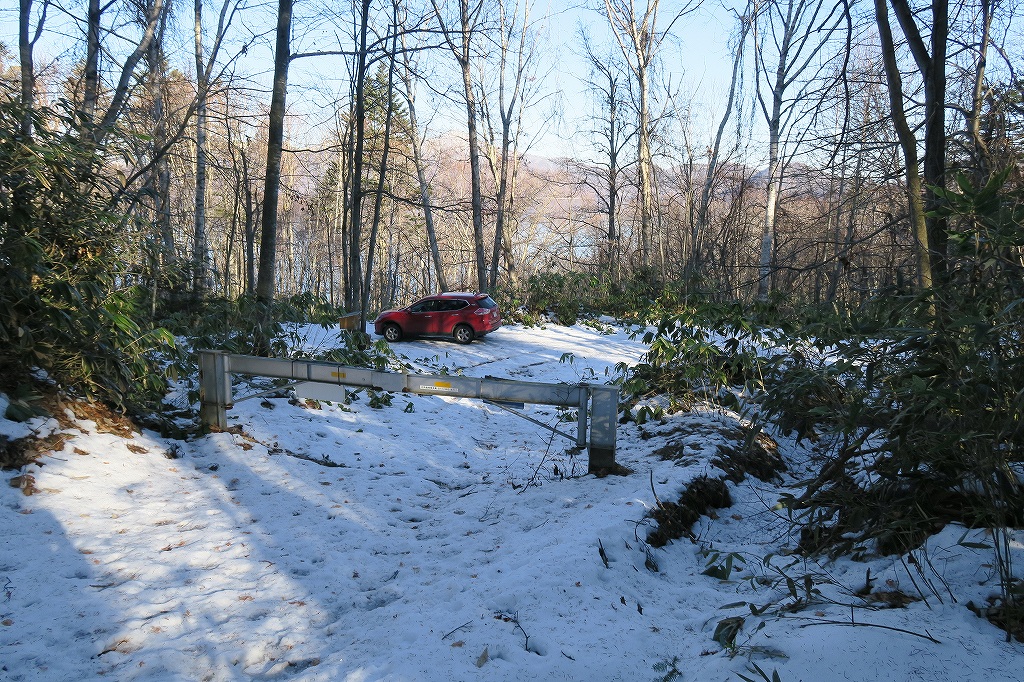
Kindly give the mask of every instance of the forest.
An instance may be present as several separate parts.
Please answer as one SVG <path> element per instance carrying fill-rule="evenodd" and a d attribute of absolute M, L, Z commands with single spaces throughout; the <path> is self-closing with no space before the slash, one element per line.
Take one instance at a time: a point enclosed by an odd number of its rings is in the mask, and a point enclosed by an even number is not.
<path fill-rule="evenodd" d="M 755 421 L 833 443 L 818 475 L 787 503 L 803 520 L 806 551 L 856 553 L 869 541 L 883 551 L 901 551 L 950 520 L 999 529 L 1024 523 L 1020 489 L 1024 451 L 1024 152 L 1019 5 L 1013 0 L 748 0 L 713 7 L 698 0 L 609 0 L 565 7 L 520 0 L 361 0 L 353 3 L 135 0 L 22 0 L 2 5 L 6 28 L 0 49 L 0 390 L 12 397 L 7 416 L 33 413 L 46 390 L 94 399 L 166 428 L 174 414 L 162 400 L 169 383 L 194 370 L 193 347 L 275 355 L 283 321 L 335 322 L 340 314 L 358 312 L 364 325 L 380 311 L 441 290 L 487 291 L 498 301 L 508 323 L 575 322 L 605 316 L 648 324 L 646 359 L 620 378 L 627 401 L 659 393 L 677 410 L 709 397 L 734 407 L 730 386 L 757 404 Z M 684 78 L 686 37 L 713 26 L 725 75 L 703 89 Z M 1005 561 L 999 615 L 1009 632 L 1021 633 L 1020 582 Z M 367 363 L 383 349 L 353 339 L 331 359 Z M 787 351 L 768 355 L 752 350 L 768 341 Z"/>

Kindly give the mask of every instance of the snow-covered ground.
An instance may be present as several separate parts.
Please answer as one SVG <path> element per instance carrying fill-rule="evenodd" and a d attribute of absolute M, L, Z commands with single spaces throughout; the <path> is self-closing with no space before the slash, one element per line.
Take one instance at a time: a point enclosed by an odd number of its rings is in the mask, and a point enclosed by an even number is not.
<path fill-rule="evenodd" d="M 241 401 L 229 413 L 232 429 L 187 442 L 163 440 L 151 433 L 115 437 L 79 416 L 68 429 L 51 420 L 19 424 L 0 420 L 0 432 L 12 437 L 61 433 L 60 447 L 17 473 L 33 477 L 35 494 L 5 485 L 0 493 L 0 680 L 587 680 L 762 680 L 753 665 L 785 682 L 831 680 L 1021 680 L 1024 649 L 965 607 L 998 591 L 986 535 L 950 527 L 912 557 L 812 564 L 784 554 L 794 543 L 787 525 L 772 509 L 778 487 L 752 478 L 729 487 L 734 504 L 695 526 L 698 543 L 682 538 L 663 548 L 647 548 L 645 514 L 658 500 L 674 500 L 691 478 L 718 472 L 710 462 L 718 442 L 737 430 L 734 416 L 720 413 L 677 415 L 660 425 L 619 425 L 617 461 L 634 473 L 600 478 L 585 474 L 587 453 L 569 454 L 569 442 L 515 415 L 478 401 L 396 394 L 390 406 L 372 409 L 365 391 L 348 406 L 295 404 L 283 399 Z M 466 347 L 443 341 L 404 342 L 394 347 L 417 369 L 541 381 L 603 381 L 616 362 L 636 363 L 645 349 L 620 330 L 606 336 L 586 327 L 523 328 L 512 325 Z M 779 437 L 779 446 L 796 476 L 814 453 Z M 653 456 L 673 438 L 691 454 L 673 461 Z M 527 410 L 532 417 L 554 424 L 557 410 L 536 406 Z M 876 597 L 858 596 L 869 570 Z M 730 622 L 740 628 L 734 639 L 720 634 Z M 729 580 L 703 574 L 709 563 Z"/>

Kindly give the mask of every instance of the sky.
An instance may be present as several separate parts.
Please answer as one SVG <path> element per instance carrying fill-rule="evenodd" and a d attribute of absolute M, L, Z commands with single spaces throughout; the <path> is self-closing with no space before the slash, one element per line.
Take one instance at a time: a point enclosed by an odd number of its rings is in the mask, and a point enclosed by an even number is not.
<path fill-rule="evenodd" d="M 562 156 L 587 156 L 591 151 L 585 135 L 579 134 L 589 126 L 586 120 L 594 105 L 584 90 L 588 67 L 581 55 L 577 27 L 585 24 L 596 42 L 617 49 L 602 13 L 571 0 L 538 1 L 531 12 L 535 18 L 546 16 L 540 73 L 544 75 L 538 104 L 527 111 L 525 128 L 534 154 L 551 158 Z M 731 69 L 728 42 L 730 27 L 729 13 L 716 3 L 708 2 L 674 26 L 675 38 L 665 46 L 662 73 L 683 96 L 680 101 L 691 101 L 698 130 L 708 137 L 722 106 Z M 341 62 L 328 56 L 294 61 L 290 73 L 289 112 L 297 116 L 292 132 L 311 126 L 329 127 L 333 120 L 330 103 L 347 93 L 346 76 Z M 248 74 L 259 87 L 269 87 L 272 68 L 274 17 L 274 3 L 252 3 L 234 18 L 235 31 L 223 49 L 223 56 L 235 56 L 245 42 L 251 45 L 233 64 L 239 74 Z M 296 6 L 294 31 L 296 51 L 329 50 L 337 44 L 337 30 L 324 19 L 324 12 L 345 12 L 336 4 L 301 0 Z M 82 31 L 73 5 L 67 14 L 51 7 L 47 24 L 54 32 L 45 34 L 35 51 L 42 66 L 59 57 L 65 63 L 82 55 L 66 52 L 74 41 L 67 39 Z M 438 133 L 464 132 L 463 106 L 421 87 L 420 120 Z M 173 65 L 187 72 L 195 71 L 189 30 L 190 11 L 179 9 L 175 22 L 177 31 L 166 47 Z M 0 41 L 8 47 L 14 60 L 17 48 L 17 2 L 0 0 Z M 220 3 L 207 3 L 204 22 L 211 29 L 215 24 Z M 662 12 L 663 18 L 680 3 L 665 1 Z M 253 94 L 256 101 L 269 104 L 268 92 Z M 437 86 L 442 69 L 427 75 L 432 84 Z"/>
<path fill-rule="evenodd" d="M 137 429 L 113 433 L 96 412 L 69 400 L 62 414 L 21 423 L 0 419 L 0 435 L 39 442 L 36 463 L 1 474 L 0 499 L 0 680 L 6 682 L 236 680 L 359 682 L 570 680 L 583 682 L 679 680 L 732 682 L 778 678 L 786 682 L 872 681 L 1005 682 L 1020 680 L 1024 648 L 968 608 L 996 594 L 990 535 L 950 525 L 908 556 L 833 561 L 804 559 L 792 553 L 796 532 L 774 506 L 780 494 L 809 473 L 822 451 L 772 433 L 788 469 L 778 480 L 726 482 L 732 504 L 701 517 L 692 534 L 658 548 L 647 543 L 650 510 L 678 496 L 695 477 L 724 474 L 713 461 L 743 438 L 743 422 L 735 413 L 709 404 L 645 423 L 618 425 L 616 459 L 630 475 L 601 478 L 585 474 L 585 455 L 532 422 L 476 400 L 399 394 L 375 408 L 363 390 L 346 405 L 271 398 L 241 399 L 259 388 L 238 382 L 227 431 L 179 442 Z M 646 349 L 621 325 L 562 326 L 508 326 L 464 347 L 443 339 L 395 343 L 397 356 L 415 371 L 568 383 L 608 381 L 617 362 L 637 363 Z M 290 328 L 307 351 L 325 350 L 338 344 L 338 329 Z M 529 406 L 528 416 L 572 430 L 551 407 Z M 1024 566 L 1021 531 L 1011 536 L 1013 561 Z"/>

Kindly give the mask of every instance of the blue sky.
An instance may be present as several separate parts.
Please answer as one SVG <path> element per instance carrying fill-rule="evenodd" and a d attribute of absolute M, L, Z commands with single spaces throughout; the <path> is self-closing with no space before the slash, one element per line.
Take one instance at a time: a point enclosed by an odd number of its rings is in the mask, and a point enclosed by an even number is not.
<path fill-rule="evenodd" d="M 603 2 L 589 0 L 590 10 L 571 0 L 540 1 L 530 11 L 535 18 L 547 13 L 548 25 L 540 74 L 544 73 L 542 102 L 526 112 L 527 130 L 534 138 L 532 152 L 546 156 L 585 156 L 589 153 L 586 138 L 578 133 L 588 127 L 586 118 L 594 106 L 584 87 L 588 66 L 580 55 L 579 26 L 586 26 L 595 43 L 606 43 L 609 49 L 617 49 L 603 14 Z M 670 80 L 695 114 L 694 135 L 699 139 L 714 127 L 728 86 L 730 63 L 728 43 L 732 17 L 718 4 L 707 3 L 674 25 L 674 39 L 665 43 L 661 68 L 664 80 Z M 289 111 L 304 114 L 304 126 L 331 122 L 329 101 L 344 95 L 346 77 L 340 60 L 318 58 L 293 62 L 289 92 Z M 273 57 L 273 3 L 253 5 L 236 18 L 235 25 L 244 38 L 259 34 L 239 68 L 258 83 L 269 83 Z M 296 45 L 299 50 L 328 49 L 336 30 L 312 18 L 325 5 L 301 0 L 296 9 Z M 459 105 L 430 95 L 424 87 L 420 93 L 420 119 L 435 131 L 458 133 L 464 126 Z M 61 54 L 71 42 L 59 34 L 76 34 L 75 21 L 51 8 L 48 25 L 59 32 L 43 38 L 36 52 L 40 60 L 49 60 Z M 187 71 L 193 70 L 188 24 L 191 12 L 179 8 L 177 42 L 169 42 L 167 46 L 172 64 Z M 6 44 L 14 60 L 17 47 L 17 4 L 12 0 L 0 0 L 0 42 Z M 209 4 L 204 22 L 210 27 L 215 24 L 219 2 Z M 680 6 L 679 2 L 663 0 L 662 18 Z M 549 113 L 557 102 L 561 117 L 553 122 Z M 226 46 L 225 54 L 236 48 Z"/>

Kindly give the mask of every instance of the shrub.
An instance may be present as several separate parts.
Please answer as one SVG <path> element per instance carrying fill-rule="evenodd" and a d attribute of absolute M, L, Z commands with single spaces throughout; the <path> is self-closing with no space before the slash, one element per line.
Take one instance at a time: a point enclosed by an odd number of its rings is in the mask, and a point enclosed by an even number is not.
<path fill-rule="evenodd" d="M 9 386 L 32 382 L 36 368 L 65 390 L 135 410 L 153 402 L 166 388 L 156 352 L 173 348 L 173 338 L 166 330 L 148 327 L 137 309 L 129 270 L 125 262 L 125 218 L 105 199 L 111 195 L 100 167 L 100 152 L 83 142 L 59 131 L 71 128 L 70 121 L 51 109 L 35 112 L 35 138 L 29 139 L 7 134 L 0 136 L 0 372 Z M 23 111 L 13 103 L 3 101 L 0 105 L 0 129 L 16 132 Z"/>
<path fill-rule="evenodd" d="M 745 319 L 740 306 L 717 306 L 706 304 L 699 307 L 687 307 L 681 312 L 663 316 L 653 330 L 644 332 L 643 342 L 650 345 L 641 362 L 630 370 L 622 385 L 628 400 L 655 394 L 666 394 L 673 404 L 685 407 L 700 399 L 717 396 L 724 387 L 743 384 L 759 376 L 763 359 L 758 355 L 757 346 L 767 337 Z"/>
<path fill-rule="evenodd" d="M 836 448 L 802 493 L 784 500 L 803 525 L 803 548 L 812 552 L 905 552 L 950 521 L 993 529 L 1007 631 L 1020 631 L 1023 608 L 1011 589 L 1016 580 L 1005 552 L 1005 528 L 1024 524 L 1024 497 L 1020 485 L 1024 462 L 1024 270 L 1019 256 L 1024 244 L 1024 194 L 1001 189 L 1003 178 L 998 177 L 977 190 L 961 179 L 958 190 L 944 191 L 951 228 L 950 279 L 917 298 L 893 297 L 876 300 L 868 319 L 890 321 L 887 325 L 871 325 L 870 333 L 852 333 L 840 349 L 841 361 L 804 368 L 801 381 L 783 372 L 765 411 L 765 418 L 779 417 L 802 396 L 814 404 L 804 411 L 837 435 Z M 840 375 L 851 388 L 842 400 L 823 399 L 823 392 L 807 391 L 807 385 L 837 385 Z"/>

